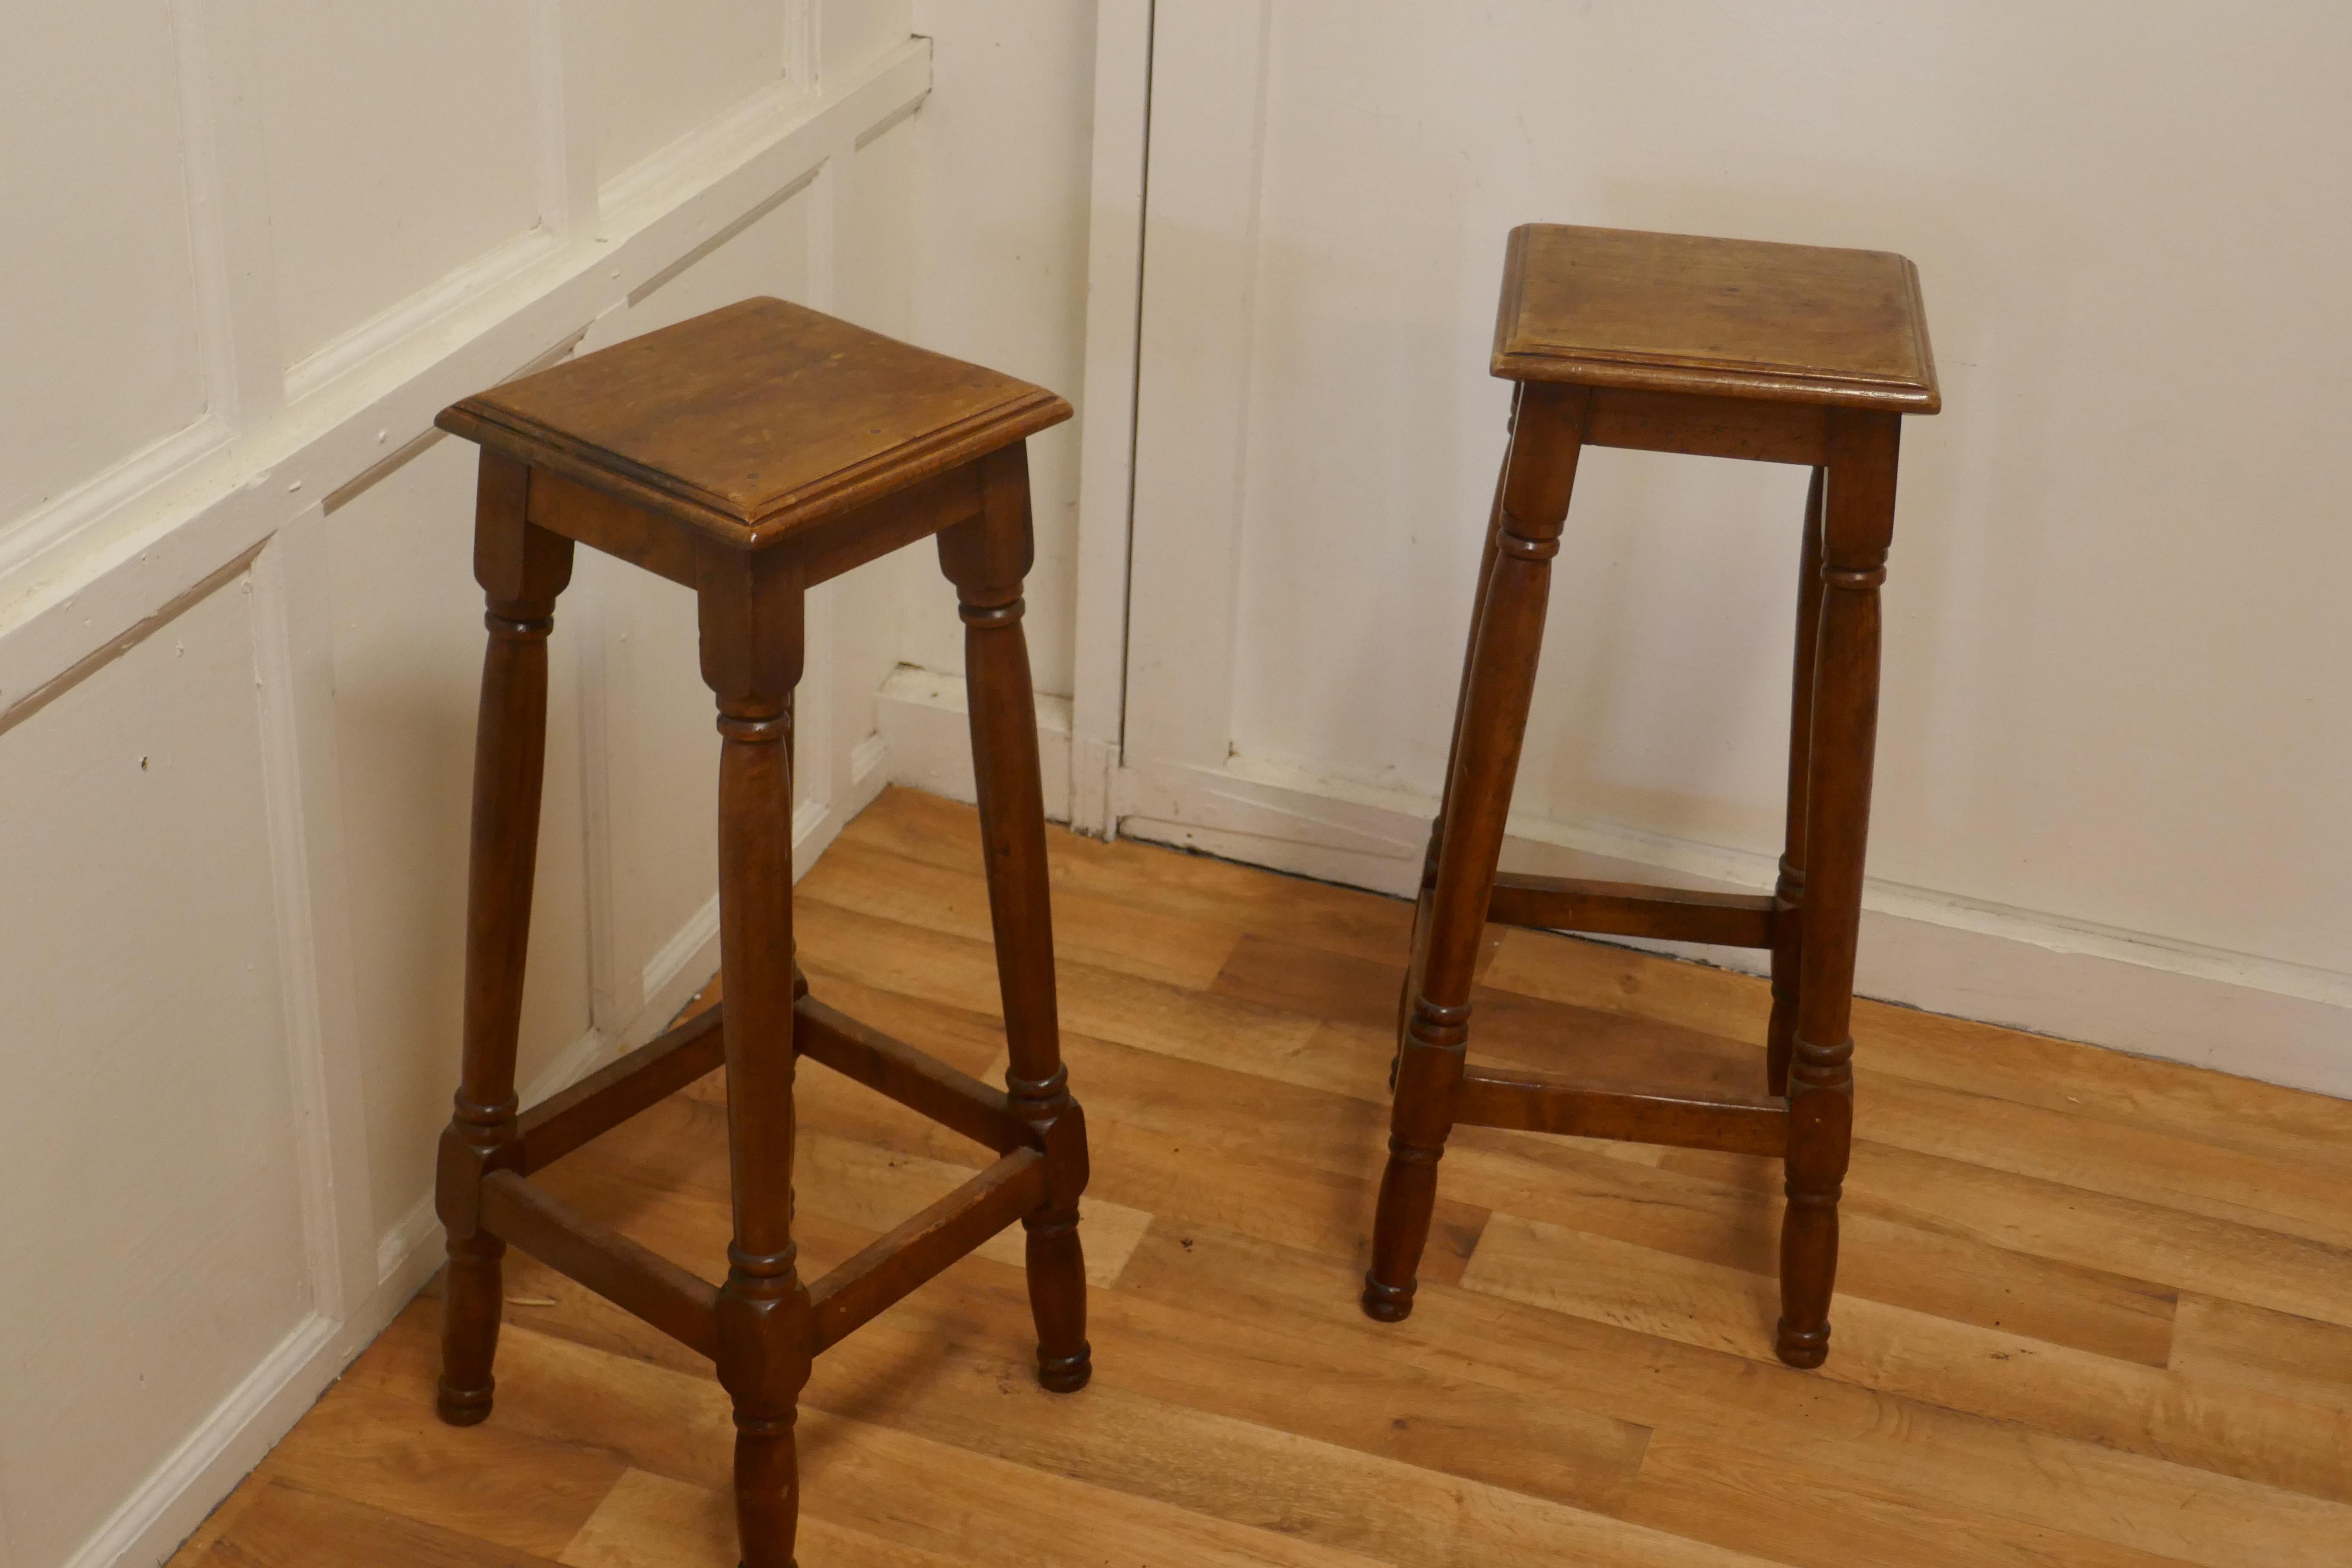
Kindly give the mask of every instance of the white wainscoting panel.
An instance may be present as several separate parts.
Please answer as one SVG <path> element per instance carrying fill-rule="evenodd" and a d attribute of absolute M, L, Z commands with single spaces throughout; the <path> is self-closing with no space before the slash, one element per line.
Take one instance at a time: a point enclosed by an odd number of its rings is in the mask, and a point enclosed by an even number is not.
<path fill-rule="evenodd" d="M 245 0 L 270 194 L 282 355 L 292 365 L 459 268 L 532 233 L 542 218 L 531 19 L 527 5 L 462 0 L 404 0 L 396 6 L 322 5 L 314 0 Z"/>
<path fill-rule="evenodd" d="M 31 523 L 26 514 L 53 504 L 126 458 L 201 420 L 207 404 L 195 318 L 195 268 L 182 158 L 178 43 L 152 0 L 89 0 L 89 4 L 26 8 L 8 19 L 9 45 L 0 50 L 0 144 L 10 149 L 0 235 L 0 535 Z"/>
<path fill-rule="evenodd" d="M 801 6 L 771 0 L 567 0 L 591 41 L 589 61 L 596 163 L 608 180 L 708 124 L 716 114 L 782 81 L 785 77 L 787 29 Z"/>
<path fill-rule="evenodd" d="M 160 1562 L 431 1274 L 441 1242 L 429 1203 L 432 1147 L 454 1085 L 481 598 L 469 570 L 474 448 L 433 434 L 433 415 L 467 392 L 754 291 L 883 316 L 904 331 L 903 287 L 835 302 L 835 279 L 905 254 L 916 195 L 902 128 L 929 91 L 930 55 L 891 1 L 830 6 L 822 74 L 814 5 L 788 0 L 710 4 L 668 61 L 689 78 L 613 106 L 595 101 L 598 12 L 674 24 L 679 7 L 542 0 L 498 7 L 286 8 L 276 0 L 94 0 L 12 32 L 0 117 L 14 147 L 73 147 L 72 179 L 38 168 L 0 250 L 13 289 L 0 404 L 18 432 L 0 487 L 0 774 L 16 829 L 0 837 L 0 970 L 13 1010 L 0 1110 L 0 1221 L 13 1265 L 0 1279 L 0 1568 L 108 1568 Z M 714 740 L 688 595 L 584 554 L 552 642 L 550 750 L 520 1074 L 526 1100 L 545 1096 L 652 1035 L 715 967 Z M 872 698 L 896 657 L 897 610 L 887 573 L 872 569 L 815 595 L 801 713 L 797 857 L 803 867 L 887 780 Z M 625 169 L 599 164 L 606 110 L 640 151 Z"/>
<path fill-rule="evenodd" d="M 0 991 L 10 1009 L 0 1107 L 0 1233 L 9 1239 L 0 1282 L 0 1355 L 8 1390 L 0 1405 L 0 1492 L 21 1568 L 58 1564 L 103 1525 L 194 1428 L 311 1316 L 312 1292 L 280 983 L 249 575 L 239 572 L 66 695 L 0 734 L 0 789 L 16 828 L 0 837 Z"/>

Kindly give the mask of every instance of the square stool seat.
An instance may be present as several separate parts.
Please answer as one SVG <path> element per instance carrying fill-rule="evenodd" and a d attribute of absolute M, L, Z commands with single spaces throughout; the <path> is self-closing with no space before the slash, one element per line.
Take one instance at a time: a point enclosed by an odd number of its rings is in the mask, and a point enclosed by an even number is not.
<path fill-rule="evenodd" d="M 1044 388 L 898 341 L 778 299 L 754 298 L 467 397 L 442 414 L 442 428 L 738 547 L 761 547 L 1069 418 L 1070 405 Z"/>
<path fill-rule="evenodd" d="M 1935 414 L 1940 400 L 1916 268 L 1906 258 L 1891 253 L 1559 225 L 1527 225 L 1510 235 L 1492 363 L 1492 374 L 1506 379 L 1872 408 L 1911 414 Z"/>

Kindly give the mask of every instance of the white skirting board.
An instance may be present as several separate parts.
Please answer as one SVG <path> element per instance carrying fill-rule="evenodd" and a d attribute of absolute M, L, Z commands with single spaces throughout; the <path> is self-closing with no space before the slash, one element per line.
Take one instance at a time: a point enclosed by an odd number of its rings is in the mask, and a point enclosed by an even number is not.
<path fill-rule="evenodd" d="M 1873 881 L 1865 895 L 1857 990 L 1874 998 L 2352 1099 L 2352 976 L 1970 900 L 1926 889 Z M 1434 800 L 1317 775 L 1306 770 L 1235 756 L 1223 768 L 1121 769 L 1117 796 L 1120 833 L 1399 896 L 1415 887 Z M 1514 869 L 1742 890 L 1769 889 L 1776 864 L 1767 856 L 1654 837 L 1609 827 L 1514 817 L 1504 859 Z M 1762 953 L 1664 943 L 1633 943 L 1732 967 L 1760 971 Z"/>

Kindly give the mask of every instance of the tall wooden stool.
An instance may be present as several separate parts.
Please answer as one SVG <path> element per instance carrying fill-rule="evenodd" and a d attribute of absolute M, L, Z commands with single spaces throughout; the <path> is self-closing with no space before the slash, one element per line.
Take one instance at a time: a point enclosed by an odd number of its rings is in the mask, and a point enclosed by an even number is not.
<path fill-rule="evenodd" d="M 1553 226 L 1526 226 L 1511 235 L 1491 372 L 1517 384 L 1510 441 L 1487 534 L 1441 813 L 1426 858 L 1401 1017 L 1391 1144 L 1362 1304 L 1370 1317 L 1394 1322 L 1410 1311 L 1445 1142 L 1456 1123 L 1782 1156 L 1787 1173 L 1777 1354 L 1790 1365 L 1815 1367 L 1826 1357 L 1840 1194 L 1852 1141 L 1851 1006 L 1878 689 L 1881 584 L 1894 516 L 1900 417 L 1941 406 L 1914 267 L 1892 254 Z M 1736 896 L 1496 872 L 1537 667 L 1551 561 L 1558 552 L 1580 448 L 1590 445 L 1807 465 L 1813 468 L 1801 555 L 1785 851 L 1774 896 Z M 1772 981 L 1766 1095 L 1716 1102 L 1605 1089 L 1555 1076 L 1465 1065 L 1475 963 L 1486 922 L 1769 949 Z"/>
<path fill-rule="evenodd" d="M 735 1407 L 737 1515 L 747 1568 L 788 1568 L 797 1523 L 794 1408 L 814 1357 L 1016 1219 L 1024 1222 L 1042 1384 L 1064 1393 L 1085 1385 L 1090 1372 L 1077 1204 L 1088 1173 L 1084 1124 L 1060 1063 L 1038 755 L 1020 591 L 1033 555 L 1024 438 L 1072 413 L 1054 394 L 775 300 L 751 300 L 464 400 L 440 416 L 440 426 L 481 445 L 475 572 L 489 600 L 474 802 L 462 1085 L 438 1163 L 437 1207 L 449 1237 L 440 1415 L 467 1426 L 490 1414 L 503 1250 L 510 1242 L 712 1359 Z M 791 700 L 802 669 L 803 593 L 810 585 L 934 533 L 966 622 L 969 700 L 986 868 L 1010 1055 L 1009 1093 L 998 1092 L 810 997 L 793 959 Z M 548 637 L 576 541 L 685 585 L 698 596 L 701 670 L 718 703 L 721 1005 L 525 1113 L 515 1099 L 515 1062 L 543 766 Z M 994 1165 L 813 1284 L 799 1279 L 792 1235 L 795 1057 L 805 1055 L 1000 1152 Z M 714 1286 L 577 1213 L 528 1180 L 531 1173 L 723 1063 L 727 1068 L 734 1218 L 726 1283 Z"/>

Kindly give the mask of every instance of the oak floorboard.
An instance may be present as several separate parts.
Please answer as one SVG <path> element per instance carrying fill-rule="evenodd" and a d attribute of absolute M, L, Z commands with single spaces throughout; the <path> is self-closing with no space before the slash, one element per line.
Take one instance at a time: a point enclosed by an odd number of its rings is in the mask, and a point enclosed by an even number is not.
<path fill-rule="evenodd" d="M 1920 1564 L 1967 1564 L 1969 1568 L 2182 1568 L 2183 1560 L 2121 1547 L 2080 1535 L 1947 1506 L 1748 1449 L 1670 1434 L 1657 1439 L 1624 1510 L 1628 1519 L 1663 1523 L 1729 1548 L 1763 1553 L 1788 1552 L 1792 1542 L 1801 1542 L 1804 1568 L 1914 1568 Z"/>
<path fill-rule="evenodd" d="M 2352 1514 L 2352 1106 L 2218 1075 L 1871 1003 L 1857 1007 L 1857 1143 L 1830 1363 L 1801 1373 L 1769 1356 L 1780 1172 L 1764 1160 L 1489 1129 L 1460 1129 L 1446 1157 L 1417 1310 L 1395 1326 L 1367 1321 L 1356 1304 L 1386 1138 L 1389 1039 L 1411 910 L 1404 903 L 1169 850 L 1050 835 L 1066 1049 L 1094 1152 L 1085 1219 L 1097 1378 L 1074 1397 L 1040 1393 L 1017 1230 L 957 1263 L 821 1358 L 803 1403 L 803 1568 L 1276 1565 L 1279 1568 L 1702 1568 L 1982 1563 L 1997 1568 L 2342 1568 Z M 496 1411 L 485 1426 L 455 1432 L 433 1419 L 438 1301 L 415 1301 L 173 1559 L 176 1568 L 729 1568 L 730 1414 L 704 1359 L 541 1265 L 510 1254 Z M 895 789 L 855 820 L 800 886 L 801 959 L 821 999 L 977 1077 L 1001 1078 L 1005 1048 L 971 808 Z M 1633 1084 L 1753 1090 L 1768 995 L 1755 978 L 1544 933 L 1489 931 L 1471 1048 L 1486 1060 Z M 799 1075 L 798 1243 L 812 1279 L 989 1162 L 990 1152 L 814 1064 Z M 730 1231 L 724 1073 L 714 1073 L 535 1176 L 580 1210 L 715 1280 Z"/>
<path fill-rule="evenodd" d="M 2212 1297 L 2184 1294 L 2180 1301 L 2170 1364 L 2175 1371 L 2200 1381 L 2263 1390 L 2352 1415 L 2352 1329 Z"/>
<path fill-rule="evenodd" d="M 2149 1366 L 2163 1367 L 2170 1355 L 2175 1294 L 2168 1286 L 1916 1222 L 1916 1215 L 1876 1203 L 1864 1180 L 1855 1177 L 1842 1209 L 1839 1294 L 1910 1308 L 1990 1329 L 2001 1329 Z M 1655 1169 L 1465 1129 L 1456 1135 L 1446 1162 L 1452 1190 L 1459 1199 L 1701 1262 L 1776 1276 L 1782 1194 L 1778 1163 L 1738 1155 L 1711 1161 L 1705 1174 L 1680 1166 L 1678 1152 Z"/>
<path fill-rule="evenodd" d="M 992 940 L 986 882 L 979 868 L 950 869 L 875 848 L 852 837 L 828 852 L 800 886 L 801 895 L 877 918 L 985 943 Z M 1206 988 L 1223 967 L 1238 936 L 1192 920 L 1114 903 L 1079 889 L 1061 888 L 1055 892 L 1056 956 L 1194 989 Z"/>
<path fill-rule="evenodd" d="M 1872 1136 L 1878 1142 L 2336 1246 L 2352 1245 L 2352 1167 L 2339 1175 L 2305 1163 L 2107 1119 L 2074 1097 L 2062 1110 L 2003 1097 L 2006 1085 L 1997 1078 L 1975 1078 L 1968 1088 L 1916 1080 L 1888 1062 L 1882 1040 L 1936 1027 L 1929 1016 L 1880 1008 L 1896 1029 L 1863 1031 L 1856 1056 L 1857 1093 L 1869 1108 Z M 1594 1084 L 1694 1094 L 1759 1092 L 1764 1069 L 1761 1047 L 1645 1014 L 1527 995 L 1490 984 L 1475 993 L 1470 1049 L 1474 1060 L 1567 1074 Z M 1221 994 L 1385 1034 L 1391 1028 L 1402 963 L 1321 952 L 1277 939 L 1248 936 L 1236 945 L 1213 987 Z M 1706 990 L 1753 982 L 1721 974 Z"/>
<path fill-rule="evenodd" d="M 1924 1228 L 1943 1229 L 2007 1249 L 2270 1308 L 2278 1311 L 2352 1326 L 2352 1250 L 2141 1201 L 1891 1146 L 1858 1137 L 1846 1191 L 1864 1202 Z"/>
<path fill-rule="evenodd" d="M 1402 950 L 1411 935 L 1412 906 L 1316 881 L 1271 874 L 1234 863 L 1126 840 L 1108 843 L 1056 832 L 1051 867 L 1055 897 L 1069 893 L 1096 897 L 1140 913 L 1173 917 L 1210 931 L 1273 934 L 1330 952 L 1381 958 Z M 910 790 L 898 790 L 845 827 L 843 839 L 883 847 L 904 857 L 978 875 L 982 868 L 972 810 Z"/>
<path fill-rule="evenodd" d="M 1782 1456 L 1821 1476 L 1878 1488 L 1927 1508 L 1958 1509 L 2217 1568 L 2252 1563 L 2337 1564 L 2352 1527 L 2352 1508 L 1779 1365 L 1771 1362 L 1466 1289 L 1423 1287 L 1413 1315 L 1400 1325 L 1374 1325 L 1355 1310 L 1349 1283 L 1359 1276 L 1336 1261 L 1244 1238 L 1196 1232 L 1192 1248 L 1160 1247 L 1148 1235 L 1121 1288 L 1238 1319 L 1308 1317 L 1321 1334 L 1370 1341 L 1434 1373 L 1505 1381 L 1534 1396 L 1567 1399 L 1590 1411 Z M 1782 1558 L 1801 1563 L 1807 1544 L 1792 1542 Z"/>
<path fill-rule="evenodd" d="M 958 1397 L 963 1359 L 956 1347 L 932 1341 L 903 1347 L 885 1340 L 847 1376 L 843 1363 L 827 1357 L 804 1395 L 798 1426 L 806 1510 L 834 1523 L 974 1563 L 1021 1568 L 1046 1561 L 1081 1529 L 1091 1550 L 1109 1561 L 1332 1568 L 1379 1561 L 1339 1548 L 1202 1513 L 1151 1496 L 1021 1465 L 961 1444 L 938 1442 L 888 1422 L 894 1407 L 915 1390 Z M 728 1485 L 734 1430 L 728 1398 L 713 1380 L 605 1353 L 527 1329 L 509 1331 L 499 1353 L 514 1375 L 501 1381 L 497 1421 L 543 1443 L 590 1442 L 624 1466 L 715 1492 Z M 386 1393 L 404 1386 L 420 1397 L 432 1387 L 431 1343 L 411 1335 L 406 1356 L 383 1367 Z M 1050 1399 L 1006 1360 L 971 1392 L 989 1398 Z M 1265 1476 L 1239 1469 L 1223 1476 L 1230 1492 L 1264 1492 Z M 593 1437 L 583 1437 L 582 1412 L 594 1412 Z"/>
<path fill-rule="evenodd" d="M 643 1471 L 630 1470 L 622 1479 L 560 1559 L 565 1568 L 737 1568 L 731 1497 Z M 797 1552 L 804 1561 L 829 1568 L 959 1568 L 963 1560 L 882 1539 L 820 1517 L 803 1518 Z"/>
<path fill-rule="evenodd" d="M 1255 1039 L 1221 1003 L 1165 994 L 1143 1044 L 1129 1047 L 1073 1035 L 1066 1042 L 1073 1079 L 1103 1149 L 1129 1126 L 1192 1143 L 1206 1129 L 1218 1142 L 1192 1161 L 1197 1183 L 1217 1184 L 1234 1175 L 1225 1163 L 1237 1155 L 1260 1154 L 1341 1174 L 1351 1196 L 1377 1169 L 1386 1134 L 1384 1057 L 1363 1031 L 1335 1024 L 1299 1037 L 1291 1025 L 1277 1026 L 1287 1050 L 1253 1073 L 1239 1066 Z M 2022 1323 L 2037 1335 L 2160 1365 L 2168 1354 L 2170 1292 L 2144 1280 L 1909 1222 L 1903 1211 L 1876 1214 L 1859 1186 L 1847 1212 L 1856 1233 L 1843 1283 L 1856 1291 L 1992 1325 Z M 1633 1239 L 1745 1267 L 1762 1268 L 1778 1247 L 1779 1175 L 1767 1163 L 1720 1157 L 1740 1173 L 1737 1182 L 1651 1170 L 1580 1142 L 1465 1128 L 1457 1133 L 1441 1202 L 1483 1207 L 1533 1201 L 1537 1216 L 1624 1230 Z M 1138 1194 L 1118 1185 L 1118 1202 L 1165 1213 L 1185 1198 Z M 1220 1110 L 1246 1096 L 1264 1108 L 1265 1119 L 1235 1125 Z M 1097 1192 L 1122 1182 L 1097 1152 Z M 1349 1236 L 1362 1236 L 1369 1208 L 1345 1215 Z M 1611 1208 L 1609 1221 L 1560 1212 L 1577 1206 Z M 1233 1227 L 1265 1236 L 1261 1223 L 1244 1221 Z"/>
<path fill-rule="evenodd" d="M 268 1458 L 260 1473 L 308 1491 L 330 1494 L 464 1536 L 541 1558 L 557 1557 L 622 1472 L 621 1464 L 593 1449 L 494 1424 L 458 1429 L 443 1425 L 434 1412 L 429 1384 L 425 1400 L 386 1394 L 365 1377 L 345 1376 Z"/>
<path fill-rule="evenodd" d="M 233 1528 L 199 1557 L 173 1559 L 175 1567 L 200 1568 L 550 1568 L 551 1559 L 509 1549 L 474 1536 L 330 1494 L 310 1491 L 278 1479 L 247 1481 L 254 1506 L 240 1511 Z"/>
<path fill-rule="evenodd" d="M 1833 1354 L 1823 1373 L 1874 1389 L 2338 1502 L 2352 1502 L 2352 1416 L 2263 1391 L 2192 1381 L 2175 1373 L 1857 1298 L 1842 1298 L 1832 1319 Z M 1497 1214 L 1462 1283 L 1467 1288 L 1763 1362 L 1769 1360 L 1779 1293 L 1774 1279 Z"/>

